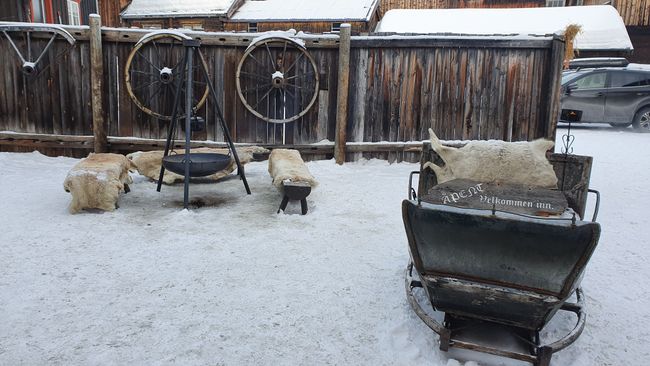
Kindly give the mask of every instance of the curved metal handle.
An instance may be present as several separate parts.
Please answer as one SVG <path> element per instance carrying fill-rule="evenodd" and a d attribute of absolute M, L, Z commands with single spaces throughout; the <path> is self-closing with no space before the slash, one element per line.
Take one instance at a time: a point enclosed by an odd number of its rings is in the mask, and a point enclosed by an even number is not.
<path fill-rule="evenodd" d="M 407 196 L 409 199 L 414 200 L 417 198 L 417 194 L 415 190 L 413 189 L 412 184 L 413 179 L 413 175 L 418 174 L 419 176 L 420 172 L 421 171 L 412 171 L 409 176 L 409 187 L 408 191 Z"/>
<path fill-rule="evenodd" d="M 594 222 L 596 221 L 599 210 L 600 202 L 600 195 L 599 191 L 592 189 L 588 189 L 588 193 L 595 193 L 596 195 L 596 201 L 593 215 L 591 221 Z"/>

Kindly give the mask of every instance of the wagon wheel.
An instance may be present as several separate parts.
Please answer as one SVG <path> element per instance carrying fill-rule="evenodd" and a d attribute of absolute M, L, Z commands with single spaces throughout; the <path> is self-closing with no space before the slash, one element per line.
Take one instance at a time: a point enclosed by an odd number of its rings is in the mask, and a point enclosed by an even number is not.
<path fill-rule="evenodd" d="M 192 38 L 177 31 L 165 31 L 149 33 L 139 40 L 132 50 L 127 59 L 125 69 L 126 90 L 133 101 L 143 112 L 162 120 L 171 120 L 174 96 L 182 80 L 184 80 L 185 71 L 181 70 L 185 53 L 184 41 Z M 200 68 L 200 64 L 196 63 L 193 68 L 193 111 L 197 111 L 205 103 L 209 92 L 207 81 Z M 181 90 L 180 100 L 184 100 L 184 86 Z M 207 65 L 202 59 L 201 61 L 207 70 Z M 184 118 L 181 112 L 178 118 Z"/>
<path fill-rule="evenodd" d="M 314 104 L 318 94 L 319 78 L 316 64 L 301 42 L 290 37 L 274 36 L 254 41 L 246 50 L 237 68 L 236 77 L 236 83 L 237 91 L 242 102 L 248 110 L 256 116 L 268 122 L 277 123 L 284 123 L 293 121 L 303 116 Z"/>
<path fill-rule="evenodd" d="M 4 37 L 10 44 L 17 55 L 21 63 L 21 72 L 27 76 L 34 77 L 47 68 L 42 65 L 45 56 L 52 46 L 55 40 L 63 40 L 67 42 L 69 47 L 65 48 L 56 58 L 69 50 L 75 44 L 75 40 L 73 36 L 63 28 L 56 26 L 11 24 L 9 25 L 0 25 L 0 31 Z"/>

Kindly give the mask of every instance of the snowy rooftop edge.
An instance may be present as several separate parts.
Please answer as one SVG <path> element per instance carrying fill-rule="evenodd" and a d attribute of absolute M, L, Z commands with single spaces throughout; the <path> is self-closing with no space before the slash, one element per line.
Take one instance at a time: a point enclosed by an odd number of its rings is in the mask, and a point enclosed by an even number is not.
<path fill-rule="evenodd" d="M 628 51 L 634 49 L 622 19 L 616 9 L 608 5 L 596 6 L 500 9 L 400 9 L 388 10 L 374 31 L 378 32 L 424 34 L 451 33 L 484 34 L 562 34 L 568 25 L 575 24 L 582 26 L 583 31 L 575 37 L 575 48 L 582 50 L 621 50 Z"/>
<path fill-rule="evenodd" d="M 351 21 L 369 21 L 379 5 L 379 0 L 332 0 L 325 2 L 317 2 L 310 0 L 266 0 L 264 1 L 245 1 L 233 15 L 230 20 L 237 22 L 252 21 L 285 21 L 289 20 L 298 21 L 311 21 L 315 20 L 328 21 L 350 20 Z"/>
<path fill-rule="evenodd" d="M 226 15 L 232 8 L 236 1 L 234 0 L 195 0 L 189 1 L 167 0 L 133 0 L 120 15 L 123 19 L 136 19 L 160 17 L 200 17 Z"/>

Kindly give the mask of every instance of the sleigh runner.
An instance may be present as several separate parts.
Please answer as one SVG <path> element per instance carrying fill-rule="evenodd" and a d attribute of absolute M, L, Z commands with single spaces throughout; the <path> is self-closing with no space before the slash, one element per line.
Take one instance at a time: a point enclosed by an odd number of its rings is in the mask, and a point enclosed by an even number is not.
<path fill-rule="evenodd" d="M 402 211 L 411 259 L 405 274 L 407 297 L 412 308 L 425 323 L 440 336 L 440 349 L 446 351 L 451 347 L 467 349 L 530 362 L 540 366 L 549 366 L 552 354 L 568 346 L 578 338 L 586 324 L 580 282 L 586 265 L 598 242 L 600 227 L 596 221 L 599 197 L 597 192 L 588 188 L 591 165 L 591 157 L 562 154 L 552 154 L 549 160 L 557 179 L 557 190 L 526 189 L 516 185 L 500 184 L 496 188 L 476 181 L 453 180 L 438 184 L 440 170 L 446 163 L 430 143 L 424 143 L 420 171 L 411 173 L 408 199 L 402 202 Z M 505 348 L 467 338 L 467 329 L 485 325 L 507 331 L 520 341 L 519 347 Z M 575 313 L 575 326 L 559 340 L 543 343 L 539 333 L 558 311 Z M 597 200 L 592 221 L 583 221 L 588 191 L 597 194 Z M 444 313 L 444 321 L 430 311 L 425 311 L 420 290 L 430 303 L 433 310 Z M 413 175 L 419 175 L 417 191 L 413 188 Z"/>

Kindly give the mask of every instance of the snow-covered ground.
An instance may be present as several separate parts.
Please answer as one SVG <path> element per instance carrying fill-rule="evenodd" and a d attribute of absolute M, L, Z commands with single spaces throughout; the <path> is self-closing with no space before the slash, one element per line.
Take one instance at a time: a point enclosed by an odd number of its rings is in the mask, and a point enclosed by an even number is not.
<path fill-rule="evenodd" d="M 404 295 L 403 270 L 409 258 L 400 212 L 400 201 L 405 198 L 409 172 L 418 168 L 415 164 L 391 164 L 375 160 L 336 166 L 333 161 L 314 161 L 307 165 L 321 183 L 309 198 L 310 212 L 307 216 L 274 214 L 281 199 L 270 183 L 265 162 L 246 165 L 246 172 L 253 194 L 247 197 L 241 182 L 235 178 L 216 184 L 192 184 L 192 200 L 202 199 L 203 207 L 182 212 L 182 185 L 166 186 L 158 194 L 153 183 L 136 174 L 132 192 L 121 198 L 121 208 L 114 212 L 71 215 L 66 210 L 70 197 L 61 187 L 67 171 L 79 160 L 68 158 L 51 158 L 35 153 L 0 153 L 0 360 L 0 365 L 249 365 L 479 365 L 522 364 L 476 353 L 439 352 L 435 335 L 413 314 Z M 601 190 L 603 198 L 599 219 L 604 232 L 583 281 L 589 315 L 585 332 L 574 345 L 553 357 L 553 365 L 645 365 L 650 359 L 650 260 L 648 215 L 650 170 L 647 148 L 650 135 L 607 129 L 576 129 L 575 153 L 595 156 L 591 187 Z M 550 333 L 559 332 L 567 326 L 555 320 L 547 326 Z M 295 204 L 288 211 L 300 212 Z"/>

